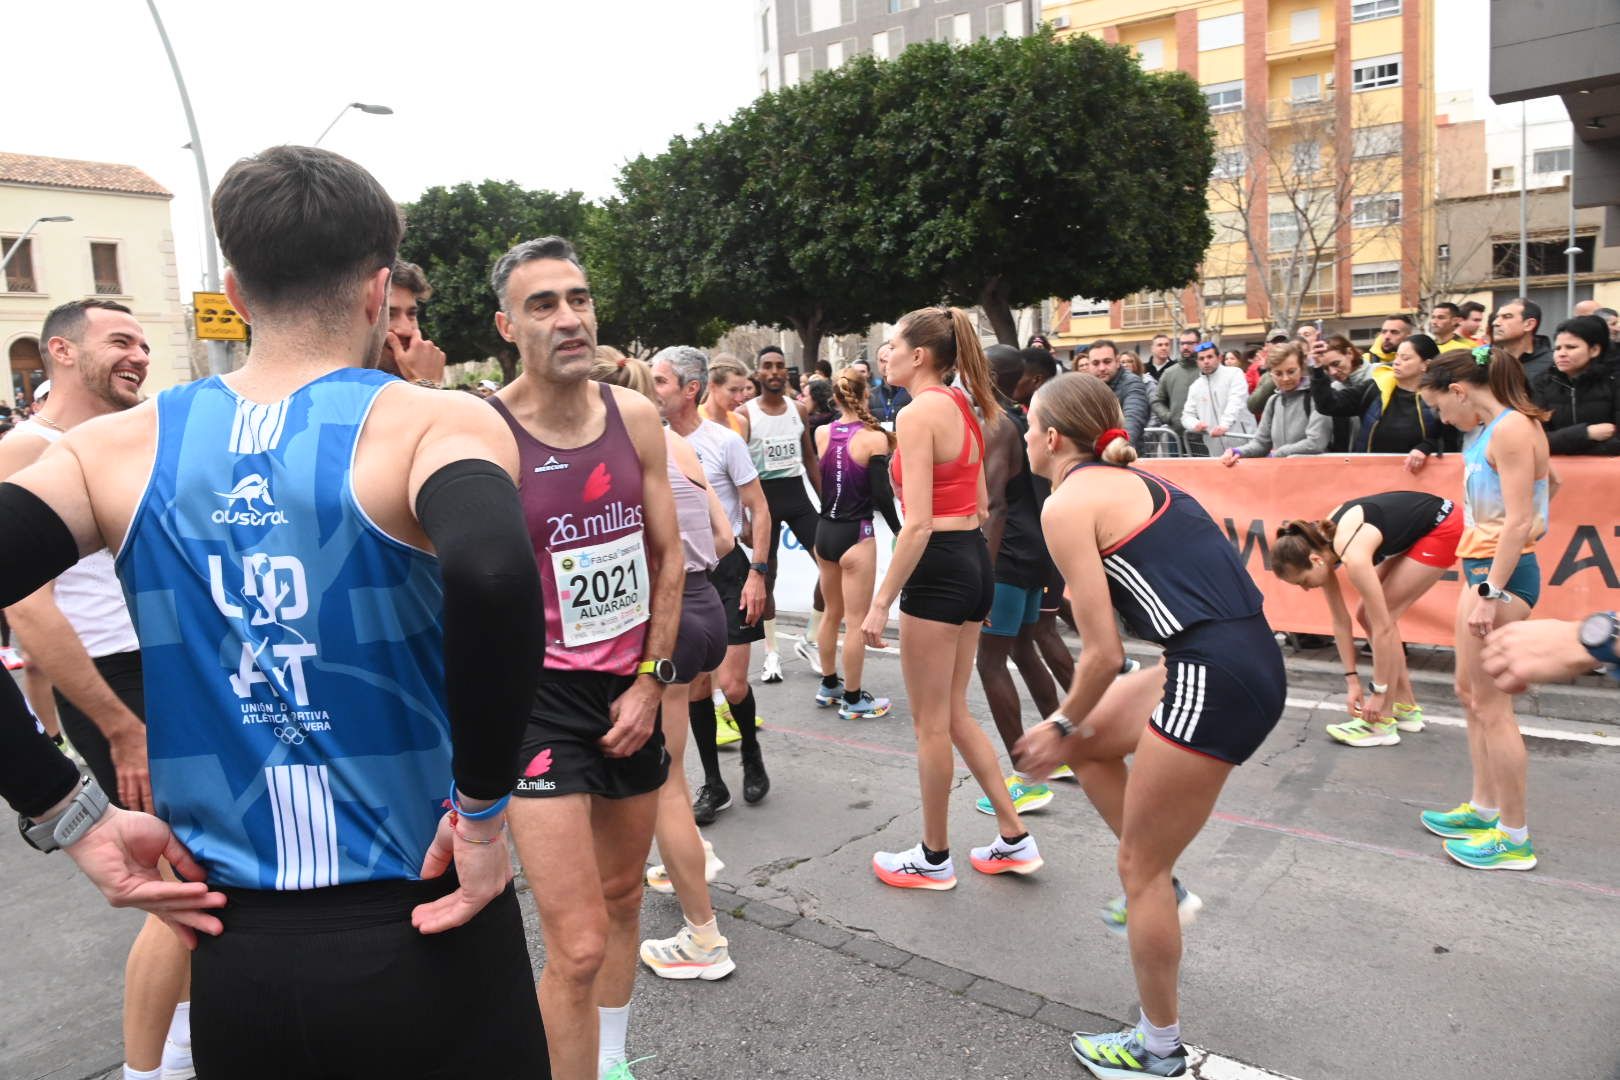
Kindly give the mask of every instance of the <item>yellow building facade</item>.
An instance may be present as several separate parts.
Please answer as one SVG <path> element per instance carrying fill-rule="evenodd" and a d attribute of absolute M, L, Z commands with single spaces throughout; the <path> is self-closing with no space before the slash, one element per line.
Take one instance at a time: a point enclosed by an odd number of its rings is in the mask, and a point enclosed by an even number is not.
<path fill-rule="evenodd" d="M 1234 346 L 1258 342 L 1272 326 L 1322 319 L 1329 329 L 1364 338 L 1388 314 L 1418 308 L 1432 228 L 1434 133 L 1433 0 L 1048 0 L 1041 16 L 1062 34 L 1084 34 L 1131 47 L 1146 70 L 1185 71 L 1203 87 L 1216 134 L 1217 162 L 1208 193 L 1214 240 L 1206 253 L 1200 281 L 1181 291 L 1135 295 L 1115 302 L 1060 297 L 1053 306 L 1053 345 L 1064 349 L 1104 337 L 1134 344 L 1193 325 Z"/>
<path fill-rule="evenodd" d="M 132 166 L 0 152 L 0 248 L 8 252 L 22 243 L 0 277 L 0 347 L 9 362 L 10 386 L 5 398 L 31 400 L 33 389 L 43 376 L 39 335 L 45 316 L 53 307 L 70 300 L 97 296 L 126 305 L 143 325 L 152 350 L 145 392 L 149 394 L 191 378 L 186 317 L 179 287 L 170 212 L 171 194 L 149 176 Z M 21 235 L 36 218 L 63 216 L 72 221 L 39 223 L 24 240 Z"/>

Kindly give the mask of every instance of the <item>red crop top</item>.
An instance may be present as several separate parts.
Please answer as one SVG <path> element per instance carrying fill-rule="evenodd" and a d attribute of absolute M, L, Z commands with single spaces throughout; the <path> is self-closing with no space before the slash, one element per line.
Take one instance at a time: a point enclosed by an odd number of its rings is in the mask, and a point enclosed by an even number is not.
<path fill-rule="evenodd" d="M 938 517 L 961 517 L 976 516 L 978 512 L 977 484 L 983 462 L 984 446 L 982 430 L 968 403 L 965 393 L 958 388 L 934 386 L 921 392 L 947 392 L 962 413 L 966 430 L 961 451 L 954 460 L 933 465 L 933 516 Z M 902 508 L 906 506 L 905 491 L 902 481 L 901 455 L 897 448 L 893 458 L 892 470 L 896 488 L 900 491 Z M 970 448 L 976 446 L 978 451 L 977 460 L 970 460 Z"/>

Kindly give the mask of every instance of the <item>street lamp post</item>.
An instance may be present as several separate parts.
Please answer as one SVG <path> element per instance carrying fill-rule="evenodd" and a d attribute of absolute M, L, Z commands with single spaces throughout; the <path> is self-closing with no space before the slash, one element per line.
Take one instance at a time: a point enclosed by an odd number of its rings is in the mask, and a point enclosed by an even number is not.
<path fill-rule="evenodd" d="M 211 186 L 209 182 L 202 142 L 182 73 L 154 0 L 146 1 L 171 67 L 183 108 L 191 139 L 190 147 L 194 155 L 201 199 L 207 270 L 205 282 L 208 291 L 218 293 L 220 288 L 219 255 L 211 212 Z M 227 342 L 211 341 L 206 342 L 210 375 L 226 374 L 230 367 L 230 353 Z"/>
<path fill-rule="evenodd" d="M 47 222 L 59 223 L 74 221 L 72 217 L 67 215 L 36 217 L 22 232 L 16 239 L 11 249 L 0 258 L 0 274 L 21 248 L 23 244 L 29 237 L 37 225 Z"/>
<path fill-rule="evenodd" d="M 351 102 L 343 107 L 332 121 L 314 142 L 311 146 L 318 146 L 349 110 L 357 110 L 372 115 L 393 115 L 393 110 L 390 106 Z"/>

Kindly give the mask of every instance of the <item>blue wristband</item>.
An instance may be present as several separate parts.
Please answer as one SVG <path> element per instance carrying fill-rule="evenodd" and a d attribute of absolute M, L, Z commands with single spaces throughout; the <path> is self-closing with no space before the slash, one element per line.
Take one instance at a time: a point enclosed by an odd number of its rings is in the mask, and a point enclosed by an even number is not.
<path fill-rule="evenodd" d="M 497 815 L 505 809 L 511 798 L 510 794 L 504 796 L 488 807 L 481 811 L 473 812 L 465 810 L 460 804 L 458 799 L 454 781 L 452 781 L 449 794 L 450 807 L 462 818 L 471 821 L 487 820 Z"/>

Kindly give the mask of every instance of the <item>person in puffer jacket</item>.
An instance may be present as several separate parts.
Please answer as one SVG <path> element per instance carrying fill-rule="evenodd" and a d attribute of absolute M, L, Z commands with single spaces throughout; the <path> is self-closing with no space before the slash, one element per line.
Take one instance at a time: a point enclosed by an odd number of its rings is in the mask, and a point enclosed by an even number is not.
<path fill-rule="evenodd" d="M 1241 369 L 1223 365 L 1214 343 L 1204 342 L 1194 356 L 1198 372 L 1188 389 L 1181 420 L 1191 446 L 1201 439 L 1205 448 L 1202 456 L 1218 456 L 1228 448 L 1246 443 L 1255 430 L 1254 416 L 1247 409 L 1248 385 Z"/>
<path fill-rule="evenodd" d="M 1411 473 L 1420 470 L 1428 458 L 1442 452 L 1459 450 L 1461 443 L 1460 433 L 1441 419 L 1422 399 L 1417 391 L 1430 362 L 1440 354 L 1438 348 L 1428 335 L 1412 334 L 1400 343 L 1393 365 L 1379 365 L 1364 383 L 1337 387 L 1325 380 L 1312 379 L 1310 390 L 1316 410 L 1335 416 L 1359 416 L 1360 426 L 1350 451 L 1407 455 L 1406 467 Z"/>
<path fill-rule="evenodd" d="M 1241 446 L 1228 448 L 1222 458 L 1223 465 L 1232 466 L 1242 457 L 1279 457 L 1320 454 L 1325 450 L 1332 435 L 1332 417 L 1314 410 L 1309 391 L 1303 387 L 1304 352 L 1296 342 L 1272 345 L 1266 364 L 1277 391 L 1266 402 L 1260 421 L 1258 433 Z"/>
<path fill-rule="evenodd" d="M 1534 379 L 1530 387 L 1535 403 L 1553 414 L 1544 424 L 1552 454 L 1607 456 L 1620 456 L 1620 382 L 1614 364 L 1605 355 L 1610 344 L 1608 328 L 1604 320 L 1595 316 L 1579 316 L 1558 325 L 1553 353 L 1553 368 Z"/>

